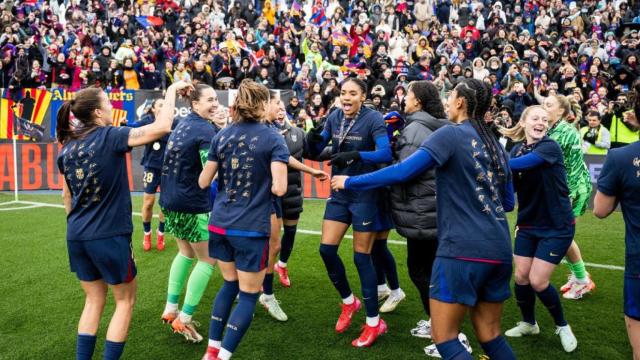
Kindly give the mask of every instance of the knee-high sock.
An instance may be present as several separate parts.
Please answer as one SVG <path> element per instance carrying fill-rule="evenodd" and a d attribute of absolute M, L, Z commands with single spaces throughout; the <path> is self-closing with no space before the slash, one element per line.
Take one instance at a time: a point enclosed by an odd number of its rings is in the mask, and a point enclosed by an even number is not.
<path fill-rule="evenodd" d="M 389 284 L 390 290 L 395 290 L 399 288 L 399 282 L 396 264 L 395 260 L 393 256 L 388 247 L 387 238 L 382 240 L 375 240 L 374 248 L 377 244 L 379 248 L 378 252 L 383 265 L 384 273 Z"/>
<path fill-rule="evenodd" d="M 516 358 L 509 344 L 508 344 L 503 336 L 499 336 L 494 339 L 490 341 L 485 343 L 481 343 L 481 347 L 482 347 L 486 355 L 492 360 L 515 360 Z"/>
<path fill-rule="evenodd" d="M 125 347 L 125 342 L 114 342 L 106 340 L 104 349 L 103 360 L 116 360 L 120 359 Z"/>
<path fill-rule="evenodd" d="M 361 282 L 363 299 L 365 304 L 367 317 L 375 317 L 379 315 L 378 310 L 377 294 L 376 273 L 371 259 L 371 255 L 358 252 L 354 252 L 354 261 L 358 271 Z"/>
<path fill-rule="evenodd" d="M 146 234 L 151 232 L 151 222 L 143 222 L 143 229 L 145 234 Z"/>
<path fill-rule="evenodd" d="M 274 274 L 272 273 L 270 274 L 266 273 L 263 282 L 263 293 L 266 295 L 273 295 L 273 284 Z"/>
<path fill-rule="evenodd" d="M 281 241 L 280 262 L 287 263 L 292 251 L 294 244 L 297 229 L 297 225 L 283 225 L 284 229 Z"/>
<path fill-rule="evenodd" d="M 172 263 L 169 275 L 168 288 L 167 302 L 174 304 L 177 304 L 186 279 L 189 273 L 190 268 L 193 263 L 194 259 L 190 258 L 178 253 Z"/>
<path fill-rule="evenodd" d="M 576 277 L 579 280 L 585 281 L 587 278 L 587 273 L 585 265 L 583 261 L 584 260 L 581 260 L 575 263 L 568 263 L 570 268 L 572 272 Z"/>
<path fill-rule="evenodd" d="M 83 334 L 77 334 L 76 360 L 91 360 L 94 352 L 97 337 L 95 335 Z"/>
<path fill-rule="evenodd" d="M 182 311 L 188 315 L 192 315 L 200 301 L 206 289 L 208 283 L 213 271 L 213 265 L 203 261 L 198 261 L 191 274 L 188 282 L 184 305 Z"/>
<path fill-rule="evenodd" d="M 340 294 L 341 298 L 344 299 L 348 297 L 352 294 L 346 275 L 344 265 L 338 254 L 338 245 L 332 245 L 320 244 L 320 253 L 328 273 L 330 279 Z"/>
<path fill-rule="evenodd" d="M 232 353 L 235 351 L 242 338 L 248 329 L 252 321 L 255 308 L 259 295 L 259 293 L 248 293 L 241 291 L 239 293 L 239 301 L 229 318 L 227 324 L 227 331 L 222 342 L 222 349 Z"/>
<path fill-rule="evenodd" d="M 550 283 L 549 286 L 544 290 L 540 292 L 536 292 L 538 297 L 548 310 L 552 316 L 557 327 L 558 326 L 566 326 L 567 324 L 563 314 L 563 310 L 558 292 Z"/>
<path fill-rule="evenodd" d="M 535 316 L 535 293 L 533 289 L 530 284 L 524 285 L 515 284 L 514 290 L 516 298 L 517 304 L 519 307 L 524 321 L 533 325 L 536 323 Z"/>
<path fill-rule="evenodd" d="M 223 332 L 228 320 L 235 298 L 239 292 L 239 282 L 237 281 L 230 282 L 225 280 L 222 287 L 220 288 L 213 303 L 211 315 L 209 334 L 209 340 L 221 341 Z"/>
<path fill-rule="evenodd" d="M 372 260 L 376 273 L 377 285 L 381 285 L 386 284 L 385 270 L 384 261 L 381 254 L 382 250 L 382 246 L 379 244 L 384 240 L 375 240 L 371 252 L 371 256 Z"/>
<path fill-rule="evenodd" d="M 444 360 L 473 360 L 473 358 L 467 351 L 457 337 L 453 339 L 436 345 L 439 353 Z"/>

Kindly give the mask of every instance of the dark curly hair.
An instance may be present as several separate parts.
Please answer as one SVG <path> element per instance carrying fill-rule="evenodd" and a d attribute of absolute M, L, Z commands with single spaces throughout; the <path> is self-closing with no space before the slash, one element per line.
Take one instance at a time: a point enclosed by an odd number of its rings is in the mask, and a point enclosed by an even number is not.
<path fill-rule="evenodd" d="M 447 118 L 437 87 L 432 82 L 424 80 L 410 82 L 408 87 L 408 91 L 412 92 L 420 103 L 422 110 L 439 119 L 445 119 Z"/>

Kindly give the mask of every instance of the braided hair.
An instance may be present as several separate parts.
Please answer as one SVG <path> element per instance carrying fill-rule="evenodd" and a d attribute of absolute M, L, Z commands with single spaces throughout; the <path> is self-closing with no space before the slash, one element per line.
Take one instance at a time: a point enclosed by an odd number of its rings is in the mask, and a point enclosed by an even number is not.
<path fill-rule="evenodd" d="M 492 93 L 490 88 L 482 81 L 475 79 L 464 79 L 455 89 L 457 96 L 464 97 L 467 107 L 467 114 L 470 118 L 470 122 L 479 135 L 489 154 L 494 172 L 498 175 L 497 178 L 499 184 L 507 182 L 507 173 L 508 161 L 502 147 L 490 128 L 488 123 L 484 121 L 484 117 L 491 104 Z"/>

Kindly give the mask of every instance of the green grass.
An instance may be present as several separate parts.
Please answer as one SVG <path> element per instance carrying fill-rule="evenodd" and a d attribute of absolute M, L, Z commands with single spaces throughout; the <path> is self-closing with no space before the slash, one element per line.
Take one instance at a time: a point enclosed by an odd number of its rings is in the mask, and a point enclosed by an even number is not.
<path fill-rule="evenodd" d="M 3 316 L 3 325 L 0 331 L 0 359 L 70 359 L 74 357 L 76 325 L 83 306 L 83 295 L 74 274 L 69 272 L 65 240 L 65 215 L 61 208 L 40 207 L 26 210 L 0 211 L 0 267 L 4 276 L 0 286 L 0 312 Z M 290 264 L 292 288 L 284 289 L 276 282 L 276 294 L 289 318 L 287 323 L 279 323 L 271 319 L 261 307 L 257 308 L 255 320 L 233 358 L 243 359 L 425 359 L 422 349 L 429 341 L 411 337 L 409 331 L 423 315 L 417 293 L 407 275 L 405 246 L 391 244 L 390 249 L 395 254 L 402 286 L 409 298 L 393 313 L 384 316 L 390 331 L 371 349 L 355 349 L 350 346 L 364 320 L 364 311 L 358 314 L 351 328 L 342 335 L 332 331 L 339 312 L 339 297 L 328 279 L 318 252 L 319 236 L 298 234 Z M 628 343 L 622 313 L 622 294 L 623 272 L 590 267 L 590 271 L 598 287 L 595 294 L 577 302 L 563 301 L 566 316 L 580 342 L 575 353 L 569 356 L 563 352 L 549 315 L 539 302 L 536 307 L 542 332 L 538 337 L 508 340 L 519 359 L 631 359 L 631 349 Z M 141 226 L 139 217 L 135 217 L 134 247 L 138 268 L 138 298 L 124 359 L 199 359 L 207 345 L 187 344 L 159 321 L 164 306 L 167 277 L 170 264 L 177 250 L 174 242 L 170 240 L 165 251 L 144 253 L 141 248 Z M 624 262 L 624 226 L 620 214 L 615 213 L 607 220 L 598 220 L 588 213 L 578 221 L 577 238 L 587 262 L 623 266 Z M 202 324 L 202 333 L 206 336 L 211 302 L 221 284 L 221 278 L 217 270 L 194 317 Z M 310 200 L 306 202 L 299 229 L 319 230 L 325 202 Z M 360 293 L 356 270 L 353 265 L 350 240 L 346 239 L 340 250 L 355 294 Z M 504 331 L 520 318 L 513 298 L 506 302 L 502 325 Z M 21 195 L 21 200 L 61 204 L 61 198 L 57 195 Z M 473 337 L 469 321 L 465 321 L 463 329 L 470 337 L 476 359 L 482 350 Z M 567 269 L 562 265 L 552 279 L 558 288 L 566 279 Z M 110 300 L 98 336 L 103 339 L 113 306 Z M 104 340 L 100 340 L 97 345 L 95 358 L 101 358 Z M 12 200 L 8 193 L 0 193 L 0 203 Z M 133 196 L 134 209 L 140 209 L 141 197 Z M 401 240 L 394 232 L 390 238 Z"/>

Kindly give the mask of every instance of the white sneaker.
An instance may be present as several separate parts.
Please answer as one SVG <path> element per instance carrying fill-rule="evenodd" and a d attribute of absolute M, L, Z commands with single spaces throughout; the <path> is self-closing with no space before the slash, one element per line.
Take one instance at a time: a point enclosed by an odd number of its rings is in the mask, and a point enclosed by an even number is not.
<path fill-rule="evenodd" d="M 420 338 L 431 339 L 431 323 L 430 319 L 428 320 L 421 320 L 418 322 L 416 327 L 410 331 L 412 336 L 418 337 Z"/>
<path fill-rule="evenodd" d="M 581 283 L 576 280 L 573 284 L 569 291 L 568 291 L 563 294 L 563 298 L 567 299 L 576 300 L 581 299 L 585 295 L 592 292 L 596 287 L 589 274 L 586 283 Z"/>
<path fill-rule="evenodd" d="M 560 289 L 561 293 L 565 293 L 569 291 L 573 286 L 577 279 L 573 273 L 570 273 L 569 277 L 568 275 L 568 280 Z"/>
<path fill-rule="evenodd" d="M 378 290 L 378 302 L 382 302 L 386 299 L 391 295 L 391 290 L 387 287 L 383 290 Z"/>
<path fill-rule="evenodd" d="M 506 331 L 505 335 L 509 337 L 520 337 L 530 335 L 536 335 L 540 333 L 539 325 L 536 323 L 532 325 L 527 322 L 522 321 L 517 323 L 515 327 Z"/>
<path fill-rule="evenodd" d="M 555 334 L 560 336 L 561 343 L 564 349 L 567 353 L 574 351 L 577 347 L 577 340 L 571 329 L 572 328 L 568 325 L 560 327 L 556 326 Z"/>
<path fill-rule="evenodd" d="M 428 356 L 436 358 L 441 358 L 441 357 L 439 353 L 435 344 L 432 344 L 424 348 L 425 354 Z M 463 333 L 459 333 L 458 338 L 467 351 L 467 352 L 471 354 L 472 353 L 472 349 L 469 342 L 467 338 Z"/>
<path fill-rule="evenodd" d="M 404 300 L 406 298 L 406 294 L 401 290 L 403 289 L 398 289 L 397 295 L 393 293 L 395 292 L 392 292 L 381 307 L 379 311 L 382 313 L 388 313 L 394 311 L 400 302 Z"/>
<path fill-rule="evenodd" d="M 275 319 L 283 322 L 288 320 L 288 316 L 284 313 L 280 306 L 280 301 L 276 300 L 274 296 L 268 297 L 264 294 L 261 294 L 259 298 L 259 302 L 265 307 L 270 315 Z"/>

